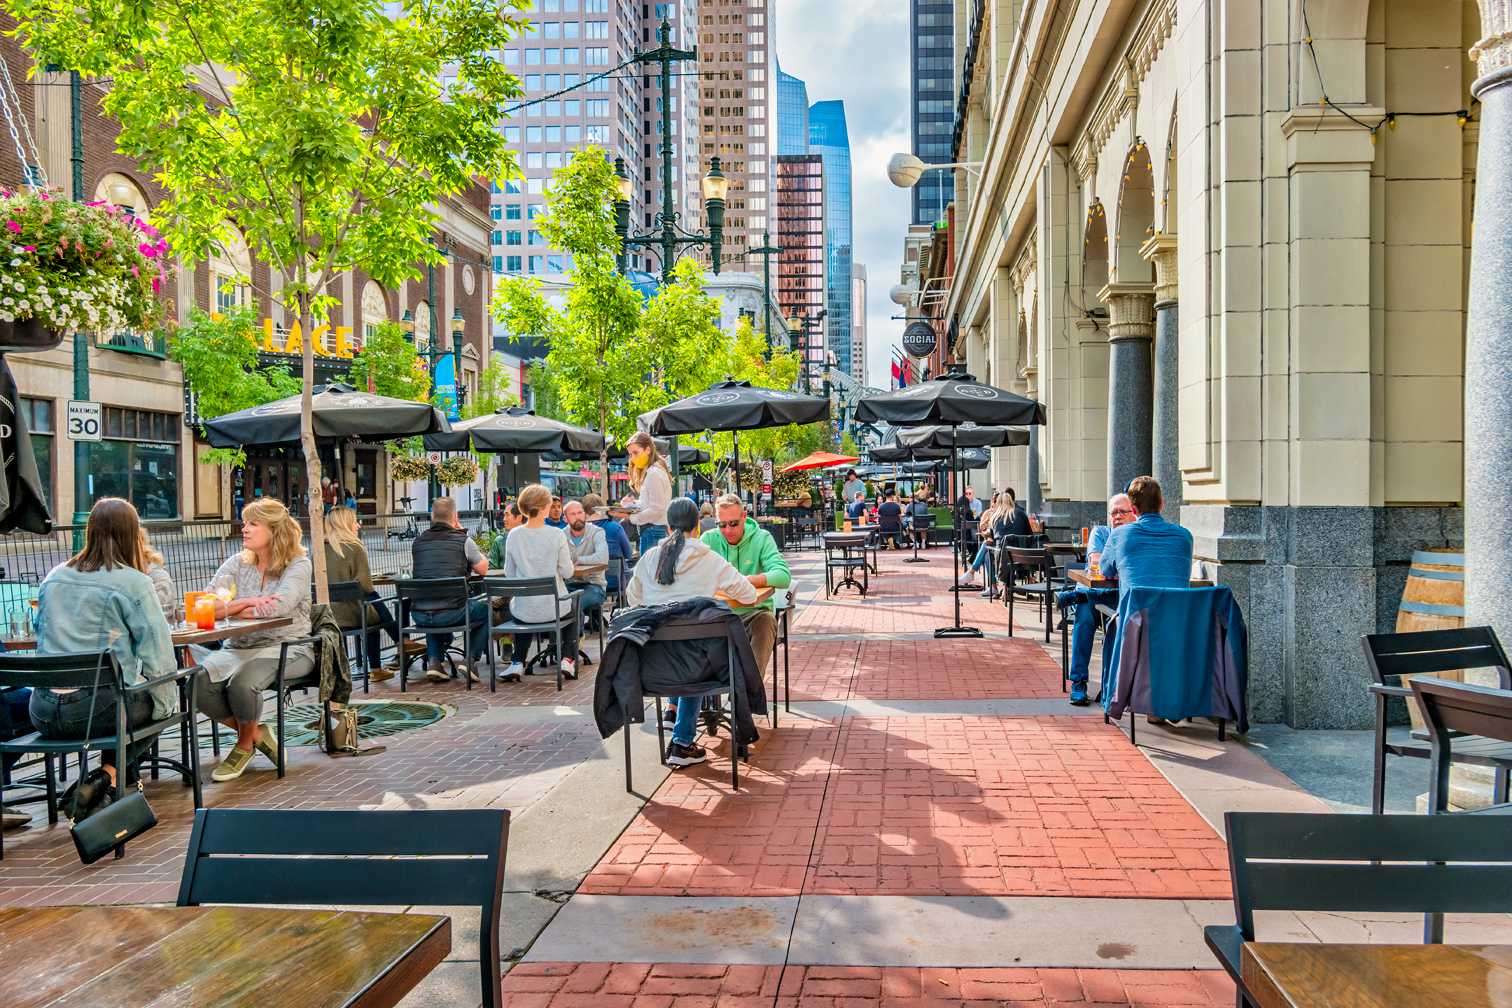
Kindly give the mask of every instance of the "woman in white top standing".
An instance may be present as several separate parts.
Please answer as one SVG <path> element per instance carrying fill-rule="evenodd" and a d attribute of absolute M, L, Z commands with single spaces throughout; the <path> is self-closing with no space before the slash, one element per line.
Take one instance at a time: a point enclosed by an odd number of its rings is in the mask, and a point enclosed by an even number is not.
<path fill-rule="evenodd" d="M 698 508 L 691 500 L 683 497 L 672 501 L 667 509 L 668 536 L 642 555 L 626 588 L 626 600 L 631 605 L 663 605 L 722 592 L 737 606 L 752 606 L 759 594 L 749 578 L 695 536 L 699 518 Z M 701 697 L 684 697 L 671 700 L 677 714 L 667 755 L 667 763 L 678 768 L 706 760 L 706 751 L 694 743 Z"/>
<path fill-rule="evenodd" d="M 506 578 L 528 578 L 555 577 L 558 597 L 567 596 L 566 581 L 572 577 L 574 569 L 567 533 L 545 523 L 546 514 L 552 503 L 552 494 L 541 484 L 533 484 L 523 489 L 515 504 L 526 522 L 510 531 L 505 548 L 504 572 Z M 510 598 L 510 614 L 521 623 L 551 623 L 557 618 L 558 604 L 548 596 Z M 563 677 L 577 679 L 575 661 L 564 656 L 578 654 L 578 628 L 575 623 L 562 630 L 563 648 L 560 665 Z M 505 671 L 505 681 L 517 681 L 523 667 L 533 635 L 529 633 L 518 633 L 514 636 L 512 663 Z"/>
<path fill-rule="evenodd" d="M 672 498 L 670 469 L 657 452 L 653 438 L 645 432 L 637 432 L 630 437 L 626 445 L 631 487 L 638 495 L 639 511 L 633 514 L 622 512 L 610 512 L 620 517 L 627 517 L 639 529 L 638 548 L 641 555 L 666 536 L 667 507 Z"/>

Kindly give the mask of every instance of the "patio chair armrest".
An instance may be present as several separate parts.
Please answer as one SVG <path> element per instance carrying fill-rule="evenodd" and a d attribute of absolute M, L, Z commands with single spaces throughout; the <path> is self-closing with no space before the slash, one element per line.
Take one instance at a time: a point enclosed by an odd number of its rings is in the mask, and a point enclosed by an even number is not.
<path fill-rule="evenodd" d="M 161 684 L 174 682 L 186 679 L 204 669 L 199 665 L 195 665 L 176 670 L 173 674 L 151 678 L 146 678 L 140 683 L 125 686 L 123 692 L 129 693 L 140 692 Z"/>
<path fill-rule="evenodd" d="M 1237 925 L 1210 925 L 1203 928 L 1205 943 L 1237 984 L 1240 980 L 1240 950 L 1244 942 L 1243 934 Z"/>
<path fill-rule="evenodd" d="M 283 680 L 284 671 L 287 665 L 287 655 L 289 648 L 306 644 L 318 645 L 323 641 L 320 636 L 312 635 L 294 640 L 281 642 L 277 677 L 280 684 Z"/>
<path fill-rule="evenodd" d="M 1370 684 L 1368 688 L 1370 692 L 1381 698 L 1390 696 L 1405 697 L 1411 697 L 1413 694 L 1411 688 L 1405 688 L 1388 686 L 1381 684 Z"/>

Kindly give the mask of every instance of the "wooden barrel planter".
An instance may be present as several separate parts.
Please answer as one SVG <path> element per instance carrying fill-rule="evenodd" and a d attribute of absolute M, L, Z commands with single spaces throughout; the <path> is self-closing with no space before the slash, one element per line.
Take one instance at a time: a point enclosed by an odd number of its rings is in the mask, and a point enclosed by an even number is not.
<path fill-rule="evenodd" d="M 1397 633 L 1459 628 L 1464 627 L 1464 555 L 1462 551 L 1446 549 L 1425 549 L 1414 552 L 1407 582 L 1399 608 L 1396 626 Z"/>
<path fill-rule="evenodd" d="M 1464 555 L 1462 551 L 1450 549 L 1425 549 L 1415 551 L 1397 617 L 1396 630 L 1400 633 L 1460 628 L 1464 626 Z M 1409 698 L 1406 705 L 1413 728 L 1422 730 L 1425 726 L 1417 705 Z M 1463 682 L 1462 669 L 1432 673 L 1436 677 Z"/>

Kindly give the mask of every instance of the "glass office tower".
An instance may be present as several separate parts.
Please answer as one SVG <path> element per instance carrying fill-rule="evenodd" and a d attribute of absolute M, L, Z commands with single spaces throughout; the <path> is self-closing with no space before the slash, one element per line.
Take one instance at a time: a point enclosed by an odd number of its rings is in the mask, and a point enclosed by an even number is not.
<path fill-rule="evenodd" d="M 912 143 L 914 154 L 929 163 L 949 163 L 951 159 L 950 145 L 954 120 L 953 5 L 929 0 L 911 0 L 911 22 Z M 929 224 L 943 219 L 943 207 L 953 201 L 953 172 L 931 171 L 924 174 L 912 191 L 913 207 L 912 224 Z"/>
<path fill-rule="evenodd" d="M 802 155 L 808 153 L 809 128 L 807 91 L 805 82 L 781 71 L 779 64 L 777 75 L 777 116 L 778 124 L 777 155 Z"/>
<path fill-rule="evenodd" d="M 843 101 L 833 100 L 816 103 L 809 108 L 809 150 L 823 158 L 825 181 L 825 202 L 827 278 L 827 314 L 828 349 L 833 352 L 838 366 L 849 374 L 851 370 L 852 311 L 852 234 L 850 153 Z"/>

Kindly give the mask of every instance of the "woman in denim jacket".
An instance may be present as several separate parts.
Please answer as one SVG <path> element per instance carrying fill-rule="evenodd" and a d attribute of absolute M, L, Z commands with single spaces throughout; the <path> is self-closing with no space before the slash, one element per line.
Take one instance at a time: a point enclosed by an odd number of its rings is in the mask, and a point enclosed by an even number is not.
<path fill-rule="evenodd" d="M 175 658 L 169 630 L 146 567 L 137 512 L 127 500 L 104 497 L 94 505 L 86 525 L 84 550 L 46 575 L 38 594 L 37 651 L 41 654 L 92 652 L 110 649 L 119 663 L 127 686 L 175 672 Z M 33 689 L 28 708 L 32 723 L 44 738 L 83 739 L 93 710 L 92 734 L 114 734 L 116 692 L 106 669 L 102 686 L 75 690 Z M 113 749 L 102 752 L 102 765 L 77 786 L 74 811 L 87 816 L 91 796 L 102 797 L 114 785 L 118 768 L 124 768 L 128 785 L 134 781 L 136 761 L 152 742 L 147 740 L 130 745 L 124 757 Z M 170 682 L 147 691 L 127 694 L 127 725 L 134 727 L 167 717 L 174 708 L 174 688 Z"/>

